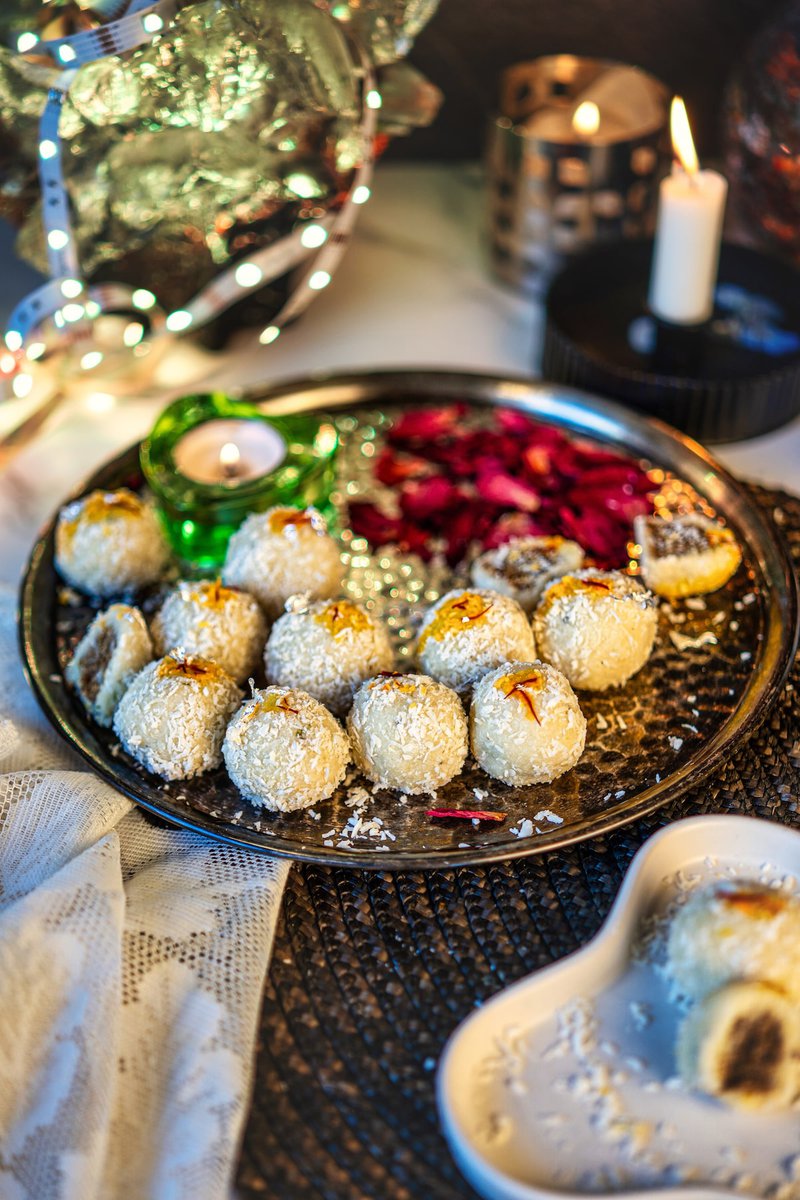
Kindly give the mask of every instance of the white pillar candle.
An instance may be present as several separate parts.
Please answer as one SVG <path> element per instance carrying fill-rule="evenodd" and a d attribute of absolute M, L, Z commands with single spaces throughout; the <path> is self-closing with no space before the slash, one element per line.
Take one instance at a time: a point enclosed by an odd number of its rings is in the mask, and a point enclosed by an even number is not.
<path fill-rule="evenodd" d="M 650 308 L 656 316 L 671 323 L 689 325 L 702 323 L 712 315 L 727 190 L 727 180 L 716 171 L 699 169 L 683 100 L 677 97 L 672 102 L 671 123 L 673 146 L 679 161 L 660 185 L 657 223 L 649 297 Z"/>
<path fill-rule="evenodd" d="M 190 430 L 176 442 L 173 452 L 174 465 L 185 476 L 199 483 L 233 485 L 264 476 L 279 466 L 286 456 L 286 444 L 280 434 L 268 423 L 252 419 L 217 419 L 207 421 Z"/>

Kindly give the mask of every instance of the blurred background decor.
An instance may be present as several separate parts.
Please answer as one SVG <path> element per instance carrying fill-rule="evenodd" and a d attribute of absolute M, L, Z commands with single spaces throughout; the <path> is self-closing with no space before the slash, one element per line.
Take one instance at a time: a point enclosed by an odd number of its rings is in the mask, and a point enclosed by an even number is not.
<path fill-rule="evenodd" d="M 650 74 L 613 61 L 558 54 L 515 65 L 503 72 L 500 83 L 500 114 L 489 124 L 488 175 L 492 266 L 500 279 L 538 295 L 563 258 L 590 243 L 646 234 L 651 228 L 658 175 L 668 162 L 666 130 L 669 90 Z"/>
<path fill-rule="evenodd" d="M 120 327 L 121 349 L 135 350 L 160 312 L 172 333 L 205 325 L 231 306 L 237 309 L 230 324 L 214 331 L 219 341 L 230 327 L 262 323 L 268 342 L 280 332 L 273 320 L 280 309 L 287 321 L 303 306 L 290 302 L 304 265 L 305 304 L 328 283 L 359 206 L 370 195 L 364 169 L 392 136 L 433 118 L 439 93 L 400 60 L 436 6 L 436 0 L 370 0 L 366 3 L 311 4 L 310 0 L 210 0 L 149 3 L 106 0 L 20 0 L 0 12 L 0 34 L 13 49 L 0 51 L 0 214 L 19 226 L 18 253 L 43 272 L 65 276 L 70 290 L 50 313 L 56 343 L 79 343 L 79 366 L 92 371 L 97 364 L 86 350 L 92 318 L 122 309 L 124 297 L 104 293 L 105 286 L 127 288 L 144 320 L 127 311 Z M 67 225 L 47 226 L 47 211 L 58 192 L 57 166 L 62 174 Z M 54 90 L 62 94 L 52 130 L 44 126 Z M 70 276 L 100 291 L 90 304 Z M 8 349 L 17 353 L 19 337 L 12 336 Z M 43 204 L 40 182 L 52 188 Z M 50 349 L 46 335 L 33 344 Z"/>
<path fill-rule="evenodd" d="M 727 92 L 725 117 L 726 171 L 730 180 L 739 224 L 751 234 L 797 259 L 800 252 L 800 5 L 794 0 L 766 23 L 753 41 L 732 79 Z"/>

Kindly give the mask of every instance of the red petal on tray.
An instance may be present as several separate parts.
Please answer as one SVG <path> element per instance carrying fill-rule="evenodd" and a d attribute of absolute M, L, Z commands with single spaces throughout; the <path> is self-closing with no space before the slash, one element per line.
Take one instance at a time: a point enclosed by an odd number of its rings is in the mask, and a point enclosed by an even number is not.
<path fill-rule="evenodd" d="M 460 496 L 458 489 L 442 475 L 435 475 L 421 480 L 408 482 L 401 489 L 399 495 L 399 503 L 404 516 L 413 520 L 424 520 L 437 513 L 442 513 L 456 504 Z"/>
<path fill-rule="evenodd" d="M 487 820 L 496 822 L 500 822 L 506 819 L 507 813 L 488 810 L 426 810 L 425 815 L 430 818 L 452 819 Z"/>
<path fill-rule="evenodd" d="M 621 524 L 609 514 L 595 508 L 575 510 L 563 506 L 559 511 L 560 522 L 563 530 L 563 536 L 570 537 L 579 542 L 587 552 L 595 557 L 600 566 L 618 566 L 627 559 L 626 546 L 630 536 L 630 526 Z"/>
<path fill-rule="evenodd" d="M 501 471 L 484 470 L 478 477 L 476 484 L 478 493 L 482 500 L 507 508 L 515 508 L 524 512 L 534 512 L 541 506 L 541 499 L 538 491 L 525 482 Z"/>
<path fill-rule="evenodd" d="M 401 530 L 401 522 L 396 518 L 389 517 L 373 504 L 366 502 L 352 502 L 349 506 L 350 524 L 355 534 L 365 538 L 372 544 L 379 545 L 398 540 Z"/>
<path fill-rule="evenodd" d="M 465 411 L 463 405 L 453 405 L 438 408 L 412 409 L 401 416 L 392 426 L 387 435 L 387 439 L 394 444 L 410 441 L 435 439 L 456 430 Z"/>
<path fill-rule="evenodd" d="M 430 469 L 428 462 L 423 458 L 413 455 L 397 453 L 386 447 L 375 461 L 374 472 L 377 479 L 387 486 L 393 486 L 412 478 L 417 478 L 426 474 Z"/>
<path fill-rule="evenodd" d="M 519 410 L 511 408 L 501 408 L 496 411 L 496 425 L 505 432 L 526 437 L 535 426 L 531 418 Z"/>

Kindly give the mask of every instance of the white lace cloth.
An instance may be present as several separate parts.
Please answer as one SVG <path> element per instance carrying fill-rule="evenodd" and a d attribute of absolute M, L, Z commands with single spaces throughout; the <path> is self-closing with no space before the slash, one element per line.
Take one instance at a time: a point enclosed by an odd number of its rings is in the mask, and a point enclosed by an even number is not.
<path fill-rule="evenodd" d="M 46 724 L 24 680 L 17 652 L 13 595 L 0 588 L 0 890 L 0 1200 L 212 1200 L 228 1196 L 248 1099 L 260 996 L 287 870 L 285 863 L 185 833 L 153 827 L 123 796 L 88 772 Z"/>

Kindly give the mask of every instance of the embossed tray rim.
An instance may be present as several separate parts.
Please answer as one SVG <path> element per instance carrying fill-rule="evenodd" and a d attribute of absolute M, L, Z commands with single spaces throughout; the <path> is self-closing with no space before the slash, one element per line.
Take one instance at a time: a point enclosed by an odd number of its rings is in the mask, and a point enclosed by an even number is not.
<path fill-rule="evenodd" d="M 47 572 L 52 573 L 54 517 L 34 545 L 21 585 L 19 608 L 20 645 L 27 678 L 51 723 L 100 776 L 142 807 L 176 825 L 228 842 L 285 857 L 331 865 L 386 870 L 434 869 L 489 862 L 541 853 L 604 833 L 642 817 L 700 783 L 761 724 L 778 695 L 791 666 L 798 641 L 798 585 L 781 531 L 769 525 L 747 493 L 703 447 L 665 424 L 638 415 L 613 402 L 573 389 L 528 378 L 422 370 L 390 370 L 298 378 L 249 393 L 246 398 L 275 414 L 366 408 L 416 400 L 421 404 L 464 400 L 476 405 L 513 407 L 571 434 L 610 444 L 674 472 L 704 496 L 747 544 L 751 558 L 760 573 L 759 596 L 764 609 L 765 638 L 755 650 L 752 675 L 738 706 L 712 737 L 673 773 L 612 809 L 542 833 L 537 837 L 454 850 L 384 851 L 337 849 L 259 832 L 213 818 L 197 810 L 183 811 L 166 796 L 157 802 L 140 793 L 134 773 L 112 760 L 94 735 L 90 720 L 76 720 L 49 676 L 59 673 L 52 617 L 53 588 L 46 585 Z M 131 447 L 101 468 L 100 474 L 109 473 L 133 451 Z M 90 479 L 73 493 L 80 497 L 92 483 Z"/>

